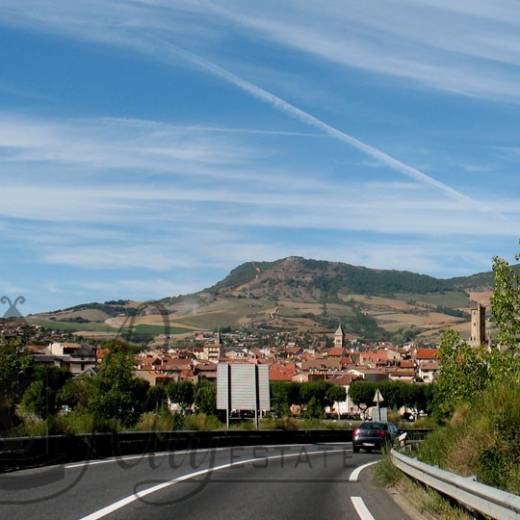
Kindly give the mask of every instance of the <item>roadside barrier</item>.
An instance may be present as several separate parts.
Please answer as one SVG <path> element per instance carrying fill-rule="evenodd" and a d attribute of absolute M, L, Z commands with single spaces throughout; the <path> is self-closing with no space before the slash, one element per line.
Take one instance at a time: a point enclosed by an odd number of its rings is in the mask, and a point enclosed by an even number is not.
<path fill-rule="evenodd" d="M 498 520 L 520 520 L 520 497 L 478 482 L 472 477 L 463 477 L 424 463 L 414 458 L 404 455 L 393 449 L 391 454 L 394 465 L 410 477 L 436 490 L 442 494 L 451 498 L 469 510 Z"/>

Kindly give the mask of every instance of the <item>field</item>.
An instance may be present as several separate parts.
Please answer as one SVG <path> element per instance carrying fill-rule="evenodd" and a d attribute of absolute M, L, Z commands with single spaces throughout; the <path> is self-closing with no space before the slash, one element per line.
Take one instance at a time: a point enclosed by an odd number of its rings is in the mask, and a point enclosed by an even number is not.
<path fill-rule="evenodd" d="M 419 294 L 400 294 L 396 296 L 405 301 L 414 301 L 418 304 L 424 304 L 434 306 L 441 306 L 455 309 L 460 308 L 467 308 L 469 305 L 469 295 L 462 291 L 446 291 L 446 292 Z"/>
<path fill-rule="evenodd" d="M 180 337 L 197 330 L 212 330 L 225 327 L 268 327 L 279 330 L 310 331 L 317 333 L 333 332 L 340 321 L 344 326 L 345 332 L 360 335 L 369 334 L 373 338 L 384 333 L 401 335 L 406 331 L 432 341 L 437 340 L 444 329 L 456 328 L 465 335 L 469 330 L 468 318 L 450 315 L 455 310 L 468 309 L 469 297 L 462 290 L 420 294 L 406 293 L 384 296 L 371 296 L 343 292 L 329 301 L 281 297 L 218 296 L 204 296 L 188 298 L 184 301 L 165 302 L 170 333 Z M 120 330 L 125 334 L 131 329 L 136 336 L 151 338 L 165 332 L 164 317 L 151 305 L 146 312 L 134 317 L 122 315 L 119 307 L 112 309 L 105 307 L 62 311 L 28 318 L 31 322 L 45 327 L 76 332 L 86 337 L 110 337 L 118 334 Z M 475 293 L 476 299 L 483 300 L 489 297 L 489 293 Z M 72 319 L 87 320 L 87 322 L 67 321 Z"/>
<path fill-rule="evenodd" d="M 135 335 L 152 337 L 166 332 L 165 327 L 161 325 L 147 325 L 137 324 L 133 327 L 124 327 L 112 326 L 108 324 L 95 322 L 85 323 L 63 322 L 30 317 L 26 320 L 32 324 L 41 326 L 45 328 L 66 331 L 75 332 L 86 337 L 110 337 L 119 334 L 128 334 L 131 329 Z M 187 326 L 181 327 L 171 326 L 169 329 L 169 334 L 181 334 L 195 330 Z"/>

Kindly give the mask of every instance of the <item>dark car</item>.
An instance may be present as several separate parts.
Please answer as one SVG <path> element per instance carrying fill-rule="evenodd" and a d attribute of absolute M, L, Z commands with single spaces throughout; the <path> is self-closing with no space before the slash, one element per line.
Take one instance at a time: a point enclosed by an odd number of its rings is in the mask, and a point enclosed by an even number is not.
<path fill-rule="evenodd" d="M 353 452 L 358 453 L 362 449 L 368 452 L 373 450 L 380 449 L 384 446 L 391 446 L 394 440 L 399 434 L 399 430 L 396 425 L 390 422 L 363 422 L 353 433 Z"/>

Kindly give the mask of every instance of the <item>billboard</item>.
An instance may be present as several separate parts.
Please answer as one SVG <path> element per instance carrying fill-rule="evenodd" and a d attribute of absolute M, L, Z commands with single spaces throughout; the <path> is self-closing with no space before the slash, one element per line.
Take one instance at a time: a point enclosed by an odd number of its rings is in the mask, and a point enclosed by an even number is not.
<path fill-rule="evenodd" d="M 234 363 L 230 364 L 222 363 L 217 364 L 217 408 L 223 410 L 255 410 L 270 411 L 269 375 L 269 366 L 243 363 Z"/>

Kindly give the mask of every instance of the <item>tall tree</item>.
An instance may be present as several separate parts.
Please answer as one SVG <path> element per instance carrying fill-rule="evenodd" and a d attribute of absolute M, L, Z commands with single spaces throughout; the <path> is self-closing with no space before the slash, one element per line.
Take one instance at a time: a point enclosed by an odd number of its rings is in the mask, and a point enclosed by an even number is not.
<path fill-rule="evenodd" d="M 500 346 L 505 347 L 511 350 L 518 350 L 520 347 L 520 275 L 516 273 L 507 261 L 496 256 L 493 261 L 494 283 L 494 291 L 491 303 L 492 312 L 496 327 L 496 338 Z M 520 255 L 516 255 L 517 260 L 520 260 Z"/>
<path fill-rule="evenodd" d="M 466 402 L 472 399 L 476 393 L 484 389 L 489 380 L 489 365 L 487 352 L 483 349 L 471 347 L 466 341 L 462 340 L 458 333 L 450 330 L 443 334 L 439 351 L 440 369 L 439 375 L 436 381 L 434 390 L 436 411 L 443 417 L 450 415 L 456 406 L 462 402 Z"/>
<path fill-rule="evenodd" d="M 24 409 L 44 419 L 57 413 L 60 406 L 59 393 L 66 383 L 72 377 L 69 371 L 63 368 L 52 366 L 44 366 L 40 365 L 35 367 L 34 372 L 34 380 L 23 394 L 22 403 Z"/>
<path fill-rule="evenodd" d="M 112 419 L 116 419 L 127 426 L 135 423 L 140 413 L 144 410 L 148 383 L 134 377 L 134 368 L 135 362 L 132 354 L 124 351 L 114 351 L 105 356 L 101 368 L 94 381 L 95 390 L 89 403 L 89 408 L 94 414 L 95 419 L 100 421 Z"/>
<path fill-rule="evenodd" d="M 23 393 L 30 383 L 30 379 L 33 369 L 33 361 L 31 357 L 24 353 L 19 341 L 10 341 L 0 344 L 0 431 L 8 429 L 12 426 L 15 416 L 15 406 L 19 401 Z"/>
<path fill-rule="evenodd" d="M 217 411 L 216 404 L 216 385 L 211 382 L 202 380 L 198 382 L 195 388 L 194 404 L 197 408 L 197 410 L 207 415 L 216 415 Z"/>

